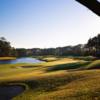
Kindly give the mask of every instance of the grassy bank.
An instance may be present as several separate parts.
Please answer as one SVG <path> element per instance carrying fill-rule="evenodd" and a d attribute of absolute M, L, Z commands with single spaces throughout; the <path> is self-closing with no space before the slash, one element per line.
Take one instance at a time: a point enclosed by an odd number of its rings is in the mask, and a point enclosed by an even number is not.
<path fill-rule="evenodd" d="M 71 58 L 61 57 L 42 57 L 41 59 L 45 60 L 47 61 L 42 63 L 36 64 L 10 64 L 0 65 L 0 83 L 3 84 L 23 84 L 27 86 L 27 89 L 21 94 L 14 98 L 12 99 L 15 100 L 46 100 L 44 99 L 51 100 L 93 100 L 99 100 L 100 98 L 100 72 L 99 68 L 100 64 L 100 60 L 87 60 Z"/>
<path fill-rule="evenodd" d="M 13 100 L 46 100 L 44 99 L 51 100 L 81 100 L 79 99 L 86 100 L 99 100 L 100 98 L 100 71 L 98 70 L 89 70 L 87 71 L 83 71 L 69 72 L 71 73 L 64 71 L 60 71 L 53 73 L 45 74 L 45 76 L 39 77 L 35 79 L 33 77 L 33 80 L 28 83 L 29 82 L 25 83 L 29 86 L 29 89 L 22 94 L 14 98 Z"/>
<path fill-rule="evenodd" d="M 0 60 L 11 60 L 16 59 L 16 57 L 0 57 Z"/>
<path fill-rule="evenodd" d="M 32 77 L 37 77 L 45 74 L 47 69 L 50 67 L 56 66 L 57 65 L 70 63 L 77 62 L 80 60 L 75 60 L 67 58 L 61 58 L 58 60 L 49 62 L 45 62 L 37 64 L 23 64 L 25 63 L 19 64 L 2 64 L 0 65 L 0 69 L 1 73 L 0 71 L 1 76 L 0 78 L 0 82 L 7 81 L 14 81 L 21 80 L 30 79 Z"/>

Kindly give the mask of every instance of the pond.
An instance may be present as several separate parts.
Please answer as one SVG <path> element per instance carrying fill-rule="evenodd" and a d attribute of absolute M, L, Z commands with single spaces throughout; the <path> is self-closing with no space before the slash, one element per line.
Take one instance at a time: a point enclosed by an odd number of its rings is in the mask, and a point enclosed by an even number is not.
<path fill-rule="evenodd" d="M 21 57 L 23 58 L 19 58 L 12 60 L 0 60 L 0 64 L 11 64 L 24 63 L 37 63 L 44 62 L 35 58 L 25 57 Z"/>
<path fill-rule="evenodd" d="M 18 95 L 24 91 L 25 89 L 25 87 L 23 86 L 17 85 L 13 85 L 15 86 L 0 86 L 0 100 L 10 100 L 14 97 Z"/>

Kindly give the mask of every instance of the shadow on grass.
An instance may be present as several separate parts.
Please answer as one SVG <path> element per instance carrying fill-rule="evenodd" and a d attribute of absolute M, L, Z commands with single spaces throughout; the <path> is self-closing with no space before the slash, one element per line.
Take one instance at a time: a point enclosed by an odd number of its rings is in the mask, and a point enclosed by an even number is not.
<path fill-rule="evenodd" d="M 71 63 L 63 64 L 52 66 L 51 66 L 45 71 L 49 72 L 61 70 L 66 70 L 75 69 L 79 68 L 84 67 L 90 63 L 91 62 L 78 62 L 74 63 Z"/>
<path fill-rule="evenodd" d="M 43 78 L 40 79 L 27 82 L 25 82 L 31 90 L 36 91 L 34 92 L 38 91 L 45 92 L 50 92 L 58 90 L 60 86 L 63 86 L 68 84 L 76 80 L 79 80 L 80 78 L 84 78 L 84 76 L 76 75 L 68 74 L 70 75 L 66 75 L 59 77 L 56 76 Z"/>
<path fill-rule="evenodd" d="M 73 59 L 77 59 L 87 61 L 92 61 L 97 60 L 97 58 L 92 56 L 80 56 L 78 57 L 72 57 Z"/>
<path fill-rule="evenodd" d="M 87 66 L 87 69 L 100 69 L 100 60 L 97 60 L 93 62 Z"/>

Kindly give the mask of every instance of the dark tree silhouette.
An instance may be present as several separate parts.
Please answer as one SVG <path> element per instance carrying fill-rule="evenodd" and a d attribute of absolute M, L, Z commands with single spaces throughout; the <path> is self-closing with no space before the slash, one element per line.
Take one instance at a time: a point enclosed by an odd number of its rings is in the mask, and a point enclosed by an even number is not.
<path fill-rule="evenodd" d="M 75 0 L 77 1 L 88 8 L 96 14 L 100 16 L 100 2 L 96 0 Z"/>
<path fill-rule="evenodd" d="M 7 41 L 4 37 L 0 37 L 0 56 L 10 56 L 11 50 L 10 42 Z"/>
<path fill-rule="evenodd" d="M 90 56 L 91 55 L 92 55 L 96 56 L 100 58 L 100 34 L 98 34 L 98 35 L 94 37 L 89 39 L 87 44 L 86 44 L 89 49 Z"/>

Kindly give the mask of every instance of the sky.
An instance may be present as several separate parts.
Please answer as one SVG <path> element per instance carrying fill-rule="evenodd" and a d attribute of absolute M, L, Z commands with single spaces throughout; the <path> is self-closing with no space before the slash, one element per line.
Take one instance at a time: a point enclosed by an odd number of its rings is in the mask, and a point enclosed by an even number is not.
<path fill-rule="evenodd" d="M 9 41 L 10 41 L 12 46 L 16 48 L 38 48 L 36 47 L 42 48 L 61 47 L 69 45 L 85 44 L 88 40 L 90 38 L 96 36 L 99 32 L 100 34 L 100 17 L 95 14 L 85 7 L 74 0 L 0 0 L 0 37 L 4 37 Z"/>

